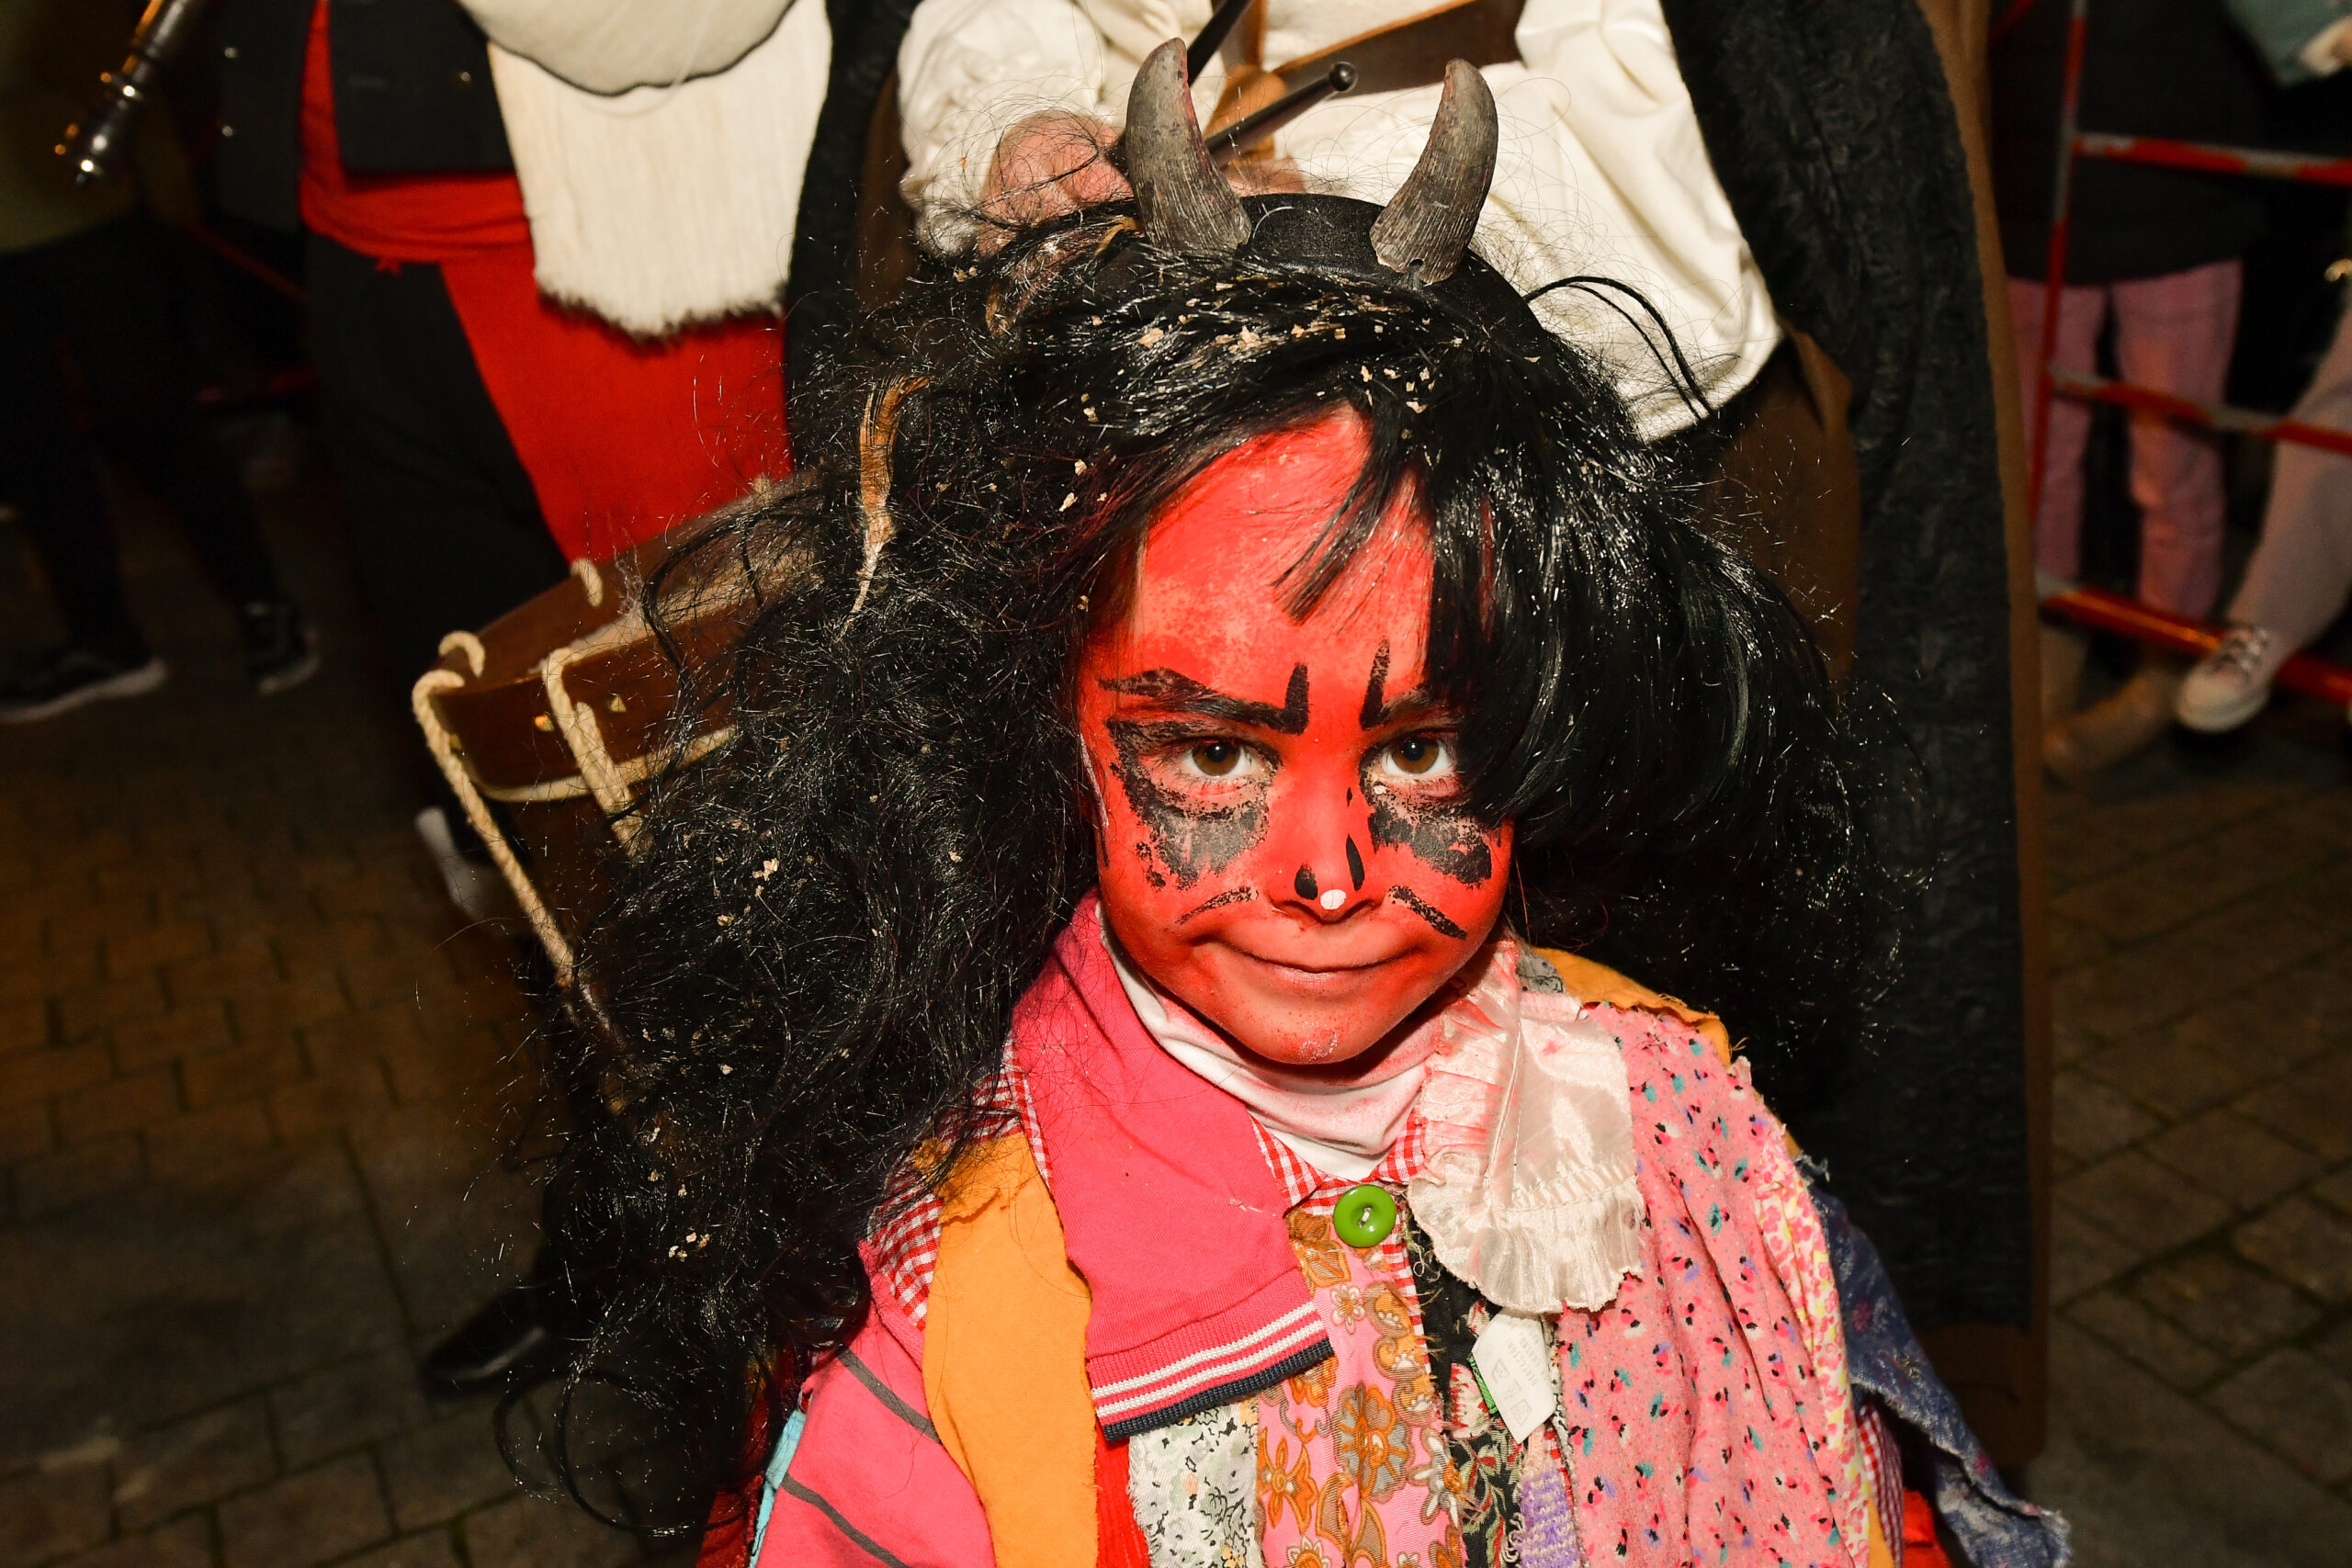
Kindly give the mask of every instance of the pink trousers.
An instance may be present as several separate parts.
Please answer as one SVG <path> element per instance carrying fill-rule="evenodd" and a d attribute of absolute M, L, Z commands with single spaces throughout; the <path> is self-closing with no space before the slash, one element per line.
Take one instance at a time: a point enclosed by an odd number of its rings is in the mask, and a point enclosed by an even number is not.
<path fill-rule="evenodd" d="M 2233 260 L 2154 277 L 2063 288 L 2054 360 L 2058 367 L 2089 375 L 2094 369 L 2097 340 L 2109 310 L 2114 311 L 2118 365 L 2123 379 L 2205 402 L 2220 400 L 2235 333 L 2243 269 Z M 2219 594 L 2224 511 L 2222 446 L 2211 432 L 2135 412 L 2131 417 L 2131 492 L 2143 515 L 2138 598 L 2154 606 L 2202 618 L 2211 611 Z M 2090 404 L 2061 396 L 2051 400 L 2047 466 L 2036 512 L 2036 559 L 2041 570 L 2071 582 L 2080 574 L 2080 536 L 2084 502 L 2083 456 L 2090 426 Z M 2046 289 L 2042 283 L 2012 277 L 2008 292 L 2030 438 Z"/>

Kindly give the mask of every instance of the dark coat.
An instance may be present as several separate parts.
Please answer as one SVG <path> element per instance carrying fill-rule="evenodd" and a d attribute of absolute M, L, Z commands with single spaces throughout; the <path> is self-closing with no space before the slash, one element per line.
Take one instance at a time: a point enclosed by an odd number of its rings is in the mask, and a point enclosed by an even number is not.
<path fill-rule="evenodd" d="M 895 73 L 898 51 L 919 0 L 825 0 L 834 45 L 827 92 L 806 170 L 786 294 L 787 383 L 796 392 L 806 386 L 817 357 L 845 343 L 855 305 L 855 247 L 868 134 L 880 93 Z"/>
<path fill-rule="evenodd" d="M 490 74 L 486 39 L 454 0 L 327 0 L 336 129 L 345 168 L 365 173 L 500 172 L 514 167 Z M 299 227 L 300 124 L 305 58 L 312 0 L 226 0 L 220 24 L 221 141 L 218 163 L 219 197 L 226 211 L 269 227 L 289 230 Z"/>
<path fill-rule="evenodd" d="M 1819 342 L 1854 383 L 1849 418 L 1864 502 L 1855 690 L 1890 702 L 1897 728 L 1879 826 L 1887 852 L 1917 879 L 1899 981 L 1856 1032 L 1836 1095 L 1790 1115 L 1797 1138 L 1829 1168 L 1830 1184 L 1879 1246 L 1914 1321 L 1924 1329 L 1961 1322 L 2025 1325 L 2031 1319 L 2031 1255 L 2007 554 L 1988 333 L 1970 186 L 1955 113 L 1927 20 L 1908 0 L 1665 0 L 1664 8 L 1711 158 L 1780 310 Z"/>
<path fill-rule="evenodd" d="M 2265 84 L 2260 60 L 2217 0 L 2102 0 L 2089 8 L 2077 118 L 2080 130 L 2238 145 L 2260 140 Z M 2241 255 L 2261 231 L 2264 209 L 2259 190 L 2247 180 L 2082 158 L 2075 164 L 2065 277 L 2070 282 L 2100 283 L 2174 273 Z M 2063 0 L 2042 0 L 1992 48 L 1989 59 L 1994 119 L 1993 161 L 2007 270 L 2013 276 L 2041 280 L 2046 272 L 2069 7 Z"/>

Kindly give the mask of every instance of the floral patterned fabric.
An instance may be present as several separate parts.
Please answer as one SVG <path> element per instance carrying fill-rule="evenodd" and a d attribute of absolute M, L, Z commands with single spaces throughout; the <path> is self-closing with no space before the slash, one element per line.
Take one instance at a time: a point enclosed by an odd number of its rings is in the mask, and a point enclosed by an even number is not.
<path fill-rule="evenodd" d="M 1296 1201 L 1286 1217 L 1292 1245 L 1335 1348 L 1335 1356 L 1252 1400 L 1259 1438 L 1258 1489 L 1264 1562 L 1282 1568 L 1571 1568 L 1580 1562 L 1566 1466 L 1554 1429 L 1547 1426 L 1516 1444 L 1485 1396 L 1470 1358 L 1492 1309 L 1475 1289 L 1445 1269 L 1407 1211 L 1381 1243 L 1363 1249 L 1340 1242 L 1330 1220 L 1339 1199 L 1353 1183 L 1317 1173 L 1270 1142 L 1267 1152 Z M 1395 1191 L 1420 1168 L 1422 1144 L 1408 1133 L 1372 1178 Z"/>
<path fill-rule="evenodd" d="M 1825 1473 L 1833 1479 L 1844 1509 L 1839 1533 L 1857 1552 L 1857 1564 L 1866 1564 L 1868 1531 L 1874 1491 L 1848 1371 L 1836 1277 L 1812 1197 L 1791 1158 L 1759 1158 L 1751 1189 L 1758 1233 L 1772 1269 L 1789 1295 L 1807 1357 L 1820 1382 L 1818 1437 L 1812 1439 Z"/>
<path fill-rule="evenodd" d="M 1462 1529 L 1462 1568 L 1503 1568 L 1507 1565 L 1574 1564 L 1580 1562 L 1566 1482 L 1566 1464 L 1550 1424 L 1518 1443 L 1491 1406 L 1472 1359 L 1474 1348 L 1494 1310 L 1475 1290 L 1444 1269 L 1416 1226 L 1406 1240 L 1423 1314 L 1425 1342 L 1441 1403 L 1441 1429 L 1449 1467 L 1447 1481 L 1455 1518 Z"/>
<path fill-rule="evenodd" d="M 1358 1248 L 1340 1241 L 1331 1224 L 1337 1199 L 1349 1184 L 1334 1183 L 1290 1210 L 1290 1240 L 1335 1348 L 1334 1356 L 1257 1395 L 1262 1558 L 1273 1568 L 1461 1568 L 1461 1534 L 1452 1512 L 1453 1494 L 1412 1273 L 1399 1227 L 1374 1247 Z"/>
<path fill-rule="evenodd" d="M 1256 1495 L 1257 1409 L 1252 1400 L 1194 1414 L 1129 1439 L 1128 1495 L 1153 1568 L 1261 1568 Z"/>
<path fill-rule="evenodd" d="M 1688 1025 L 1652 1013 L 1602 1007 L 1585 1010 L 1621 1042 L 1640 1155 L 1643 1267 L 1600 1311 L 1563 1313 L 1555 1328 L 1563 1406 L 1555 1423 L 1514 1445 L 1481 1390 L 1470 1353 L 1491 1305 L 1430 1256 L 1408 1215 L 1376 1247 L 1354 1248 L 1337 1238 L 1330 1216 L 1348 1183 L 1284 1167 L 1291 1245 L 1337 1353 L 1257 1396 L 1263 1560 L 1273 1568 L 1489 1568 L 1617 1561 L 1664 1563 L 1756 1561 L 1864 1568 L 1871 1494 L 1846 1373 L 1837 1291 L 1819 1222 L 1776 1122 L 1749 1087 L 1743 1064 L 1725 1068 Z M 1414 1175 L 1392 1158 L 1373 1175 L 1394 1192 Z"/>

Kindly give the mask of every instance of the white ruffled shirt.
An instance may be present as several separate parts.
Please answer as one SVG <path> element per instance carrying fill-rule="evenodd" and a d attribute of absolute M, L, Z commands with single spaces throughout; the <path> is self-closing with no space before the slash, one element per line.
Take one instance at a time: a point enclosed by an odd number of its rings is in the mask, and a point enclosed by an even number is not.
<path fill-rule="evenodd" d="M 1520 61 L 1487 67 L 1502 126 L 1498 168 L 1477 235 L 1478 251 L 1523 292 L 1568 276 L 1604 276 L 1639 289 L 1663 314 L 1707 398 L 1718 407 L 1759 372 L 1781 337 L 1769 292 L 1712 168 L 1658 0 L 1527 0 L 1516 34 Z M 921 215 L 925 243 L 949 253 L 965 247 L 997 141 L 1013 122 L 1042 108 L 1064 108 L 1121 123 L 1132 79 L 1149 51 L 1171 37 L 1193 37 L 1209 18 L 1213 0 L 922 0 L 900 50 L 898 85 L 910 170 L 903 189 Z M 1275 134 L 1274 152 L 1295 161 L 1312 189 L 1385 202 L 1400 186 L 1422 151 L 1441 90 L 1329 98 Z M 1657 332 L 1631 303 L 1563 288 L 1534 305 L 1548 328 L 1600 356 L 1649 439 L 1689 426 L 1696 417 L 1662 370 Z M 1423 11 L 1429 0 L 1270 0 L 1263 59 L 1279 64 Z M 1224 64 L 1214 62 L 1194 85 L 1196 108 L 1205 122 L 1223 85 Z"/>

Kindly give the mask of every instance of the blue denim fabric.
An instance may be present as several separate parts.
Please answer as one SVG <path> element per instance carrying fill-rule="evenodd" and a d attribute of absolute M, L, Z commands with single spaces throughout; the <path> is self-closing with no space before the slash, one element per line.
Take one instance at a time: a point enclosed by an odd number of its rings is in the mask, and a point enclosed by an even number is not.
<path fill-rule="evenodd" d="M 1843 1204 L 1820 1185 L 1817 1170 L 1805 1170 L 1825 1235 L 1842 1308 L 1850 1382 L 1859 1394 L 1873 1396 L 1894 1419 L 1912 1431 L 1933 1459 L 1926 1492 L 1974 1568 L 2061 1568 L 2070 1558 L 2067 1527 L 2062 1517 L 2010 1495 L 1963 1417 L 1956 1400 L 1936 1375 L 1909 1324 L 1876 1249 L 1850 1220 Z"/>

